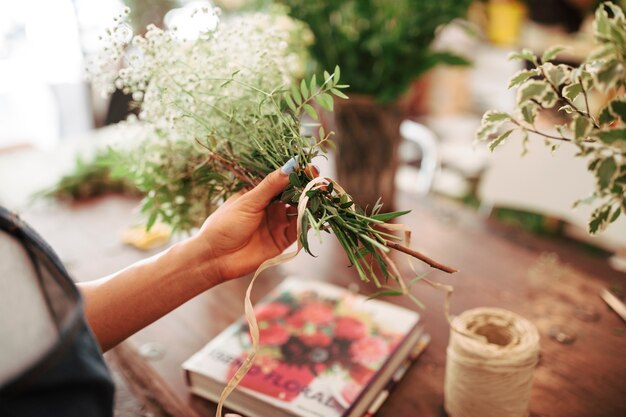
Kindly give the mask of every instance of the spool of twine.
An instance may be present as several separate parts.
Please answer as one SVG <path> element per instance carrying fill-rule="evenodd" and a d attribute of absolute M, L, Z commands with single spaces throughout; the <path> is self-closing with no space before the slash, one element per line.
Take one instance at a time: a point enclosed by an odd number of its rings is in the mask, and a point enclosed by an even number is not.
<path fill-rule="evenodd" d="M 463 313 L 452 321 L 450 339 L 447 351 L 444 403 L 449 417 L 527 417 L 533 373 L 538 360 L 539 344 L 539 335 L 535 326 L 523 317 L 509 311 L 497 308 L 477 308 Z"/>

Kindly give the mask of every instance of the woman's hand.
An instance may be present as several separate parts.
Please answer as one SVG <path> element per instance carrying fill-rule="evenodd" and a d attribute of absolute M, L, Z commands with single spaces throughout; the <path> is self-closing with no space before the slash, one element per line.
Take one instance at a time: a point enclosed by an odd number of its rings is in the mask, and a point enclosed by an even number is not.
<path fill-rule="evenodd" d="M 271 173 L 258 185 L 249 191 L 235 195 L 228 200 L 205 221 L 199 234 L 193 238 L 195 241 L 194 245 L 201 249 L 200 262 L 204 267 L 203 275 L 215 283 L 226 281 L 251 273 L 264 261 L 278 255 L 296 240 L 296 209 L 281 202 L 270 202 L 273 198 L 281 193 L 289 183 L 288 175 L 295 170 L 296 160 L 292 159 L 282 168 Z"/>

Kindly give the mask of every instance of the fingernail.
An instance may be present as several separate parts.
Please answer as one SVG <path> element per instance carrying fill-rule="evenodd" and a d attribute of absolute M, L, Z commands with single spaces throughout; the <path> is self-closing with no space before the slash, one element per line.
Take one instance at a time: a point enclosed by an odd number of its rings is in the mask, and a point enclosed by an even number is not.
<path fill-rule="evenodd" d="M 293 172 L 294 172 L 298 163 L 298 156 L 294 156 L 294 157 L 290 159 L 281 167 L 281 171 L 284 175 L 288 175 Z"/>
<path fill-rule="evenodd" d="M 225 414 L 224 417 L 241 417 L 241 416 L 237 414 L 227 413 L 229 414 Z"/>

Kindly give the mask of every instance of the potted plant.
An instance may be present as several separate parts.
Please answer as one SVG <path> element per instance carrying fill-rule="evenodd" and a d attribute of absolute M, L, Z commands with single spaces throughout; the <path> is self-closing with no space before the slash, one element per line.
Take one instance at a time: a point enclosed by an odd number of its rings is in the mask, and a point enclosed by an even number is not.
<path fill-rule="evenodd" d="M 481 126 L 476 134 L 478 139 L 490 141 L 489 146 L 492 151 L 509 138 L 513 132 L 518 131 L 524 144 L 532 137 L 542 136 L 554 151 L 561 144 L 576 146 L 578 150 L 577 156 L 588 160 L 588 169 L 596 178 L 596 189 L 593 194 L 574 203 L 597 203 L 589 221 L 589 232 L 593 234 L 605 228 L 626 212 L 626 20 L 623 10 L 613 3 L 607 2 L 600 5 L 596 11 L 593 29 L 598 48 L 590 54 L 583 63 L 575 67 L 563 64 L 556 65 L 552 62 L 564 48 L 559 46 L 546 50 L 540 58 L 527 49 L 513 54 L 510 58 L 524 60 L 530 64 L 530 68 L 519 71 L 510 81 L 509 88 L 518 87 L 517 98 L 517 110 L 512 114 L 496 111 L 489 111 L 483 116 Z M 540 111 L 557 110 L 565 118 L 565 123 L 554 126 L 554 131 L 545 131 L 538 127 L 536 121 Z M 600 93 L 606 100 L 597 112 L 590 103 L 591 92 Z"/>
<path fill-rule="evenodd" d="M 399 125 L 405 115 L 398 99 L 418 77 L 439 63 L 466 64 L 465 60 L 449 53 L 431 51 L 430 47 L 438 27 L 466 14 L 471 0 L 400 0 L 392 1 L 370 0 L 322 1 L 296 0 L 282 0 L 290 9 L 290 15 L 307 23 L 314 35 L 316 41 L 308 48 L 319 69 L 341 67 L 341 80 L 350 86 L 345 90 L 350 100 L 334 100 L 334 120 L 324 120 L 336 132 L 337 154 L 337 178 L 350 192 L 355 201 L 363 206 L 373 207 L 379 197 L 389 205 L 393 205 L 395 172 L 398 161 L 397 149 L 400 140 Z"/>

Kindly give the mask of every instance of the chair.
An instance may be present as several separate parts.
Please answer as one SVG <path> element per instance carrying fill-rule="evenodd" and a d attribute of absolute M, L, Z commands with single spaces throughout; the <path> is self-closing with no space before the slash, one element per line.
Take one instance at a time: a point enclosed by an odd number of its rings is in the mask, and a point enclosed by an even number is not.
<path fill-rule="evenodd" d="M 438 147 L 438 139 L 432 130 L 421 124 L 411 120 L 405 120 L 401 123 L 400 130 L 403 141 L 400 145 L 399 152 L 399 158 L 401 163 L 396 176 L 396 182 L 400 188 L 409 188 L 409 191 L 422 196 L 426 195 L 431 191 L 434 180 L 440 166 Z M 420 160 L 420 167 L 418 173 L 410 164 Z"/>

